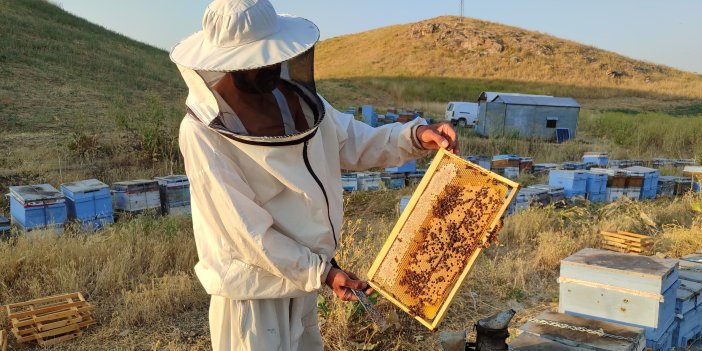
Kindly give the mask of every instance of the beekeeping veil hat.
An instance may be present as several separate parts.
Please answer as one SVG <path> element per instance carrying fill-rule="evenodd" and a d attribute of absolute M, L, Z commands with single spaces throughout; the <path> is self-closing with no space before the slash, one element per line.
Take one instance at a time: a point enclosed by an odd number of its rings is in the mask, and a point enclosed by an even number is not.
<path fill-rule="evenodd" d="M 277 14 L 269 0 L 215 0 L 207 7 L 202 22 L 202 29 L 175 45 L 170 54 L 171 60 L 176 63 L 190 90 L 186 105 L 202 121 L 210 125 L 218 123 L 217 117 L 221 114 L 212 88 L 228 72 L 256 69 L 281 63 L 281 79 L 289 83 L 303 98 L 308 99 L 315 114 L 314 124 L 318 124 L 323 106 L 316 92 L 313 70 L 314 56 L 314 46 L 319 38 L 319 30 L 311 21 L 298 17 Z"/>

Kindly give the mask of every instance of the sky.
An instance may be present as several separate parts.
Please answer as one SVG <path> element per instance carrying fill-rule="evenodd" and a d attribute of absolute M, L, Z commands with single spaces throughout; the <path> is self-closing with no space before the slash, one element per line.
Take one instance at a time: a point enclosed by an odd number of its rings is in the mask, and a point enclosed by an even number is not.
<path fill-rule="evenodd" d="M 490 1 L 464 0 L 464 16 L 471 17 L 549 34 L 634 58 L 702 74 L 702 0 L 512 0 Z M 134 39 L 167 50 L 188 35 L 201 29 L 202 14 L 211 0 L 122 0 L 118 1 L 90 0 L 50 0 L 69 12 Z M 359 32 L 395 24 L 405 24 L 444 15 L 460 15 L 460 0 L 344 0 L 271 0 L 277 11 L 307 18 L 315 22 L 321 31 L 322 39 Z"/>

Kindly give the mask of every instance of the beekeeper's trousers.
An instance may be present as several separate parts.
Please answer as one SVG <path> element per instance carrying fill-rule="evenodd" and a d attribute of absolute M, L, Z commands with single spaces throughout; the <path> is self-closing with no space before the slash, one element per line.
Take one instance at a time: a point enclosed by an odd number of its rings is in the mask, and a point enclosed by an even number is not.
<path fill-rule="evenodd" d="M 219 296 L 212 295 L 209 312 L 209 319 L 213 351 L 272 351 L 276 350 L 287 351 L 323 351 L 323 344 L 317 320 L 316 292 L 301 297 L 280 299 L 242 300 L 232 300 Z"/>

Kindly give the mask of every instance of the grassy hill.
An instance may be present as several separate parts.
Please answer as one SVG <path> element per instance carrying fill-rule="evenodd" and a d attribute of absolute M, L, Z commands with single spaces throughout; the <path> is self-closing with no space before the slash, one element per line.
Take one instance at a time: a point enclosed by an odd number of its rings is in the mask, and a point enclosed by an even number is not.
<path fill-rule="evenodd" d="M 166 52 L 130 39 L 74 16 L 43 0 L 2 0 L 0 4 L 0 30 L 3 34 L 0 38 L 0 68 L 3 78 L 0 82 L 0 126 L 3 130 L 42 129 L 76 125 L 77 117 L 82 115 L 95 122 L 93 126 L 113 127 L 113 123 L 105 116 L 111 105 L 121 100 L 131 104 L 142 99 L 151 92 L 155 92 L 166 101 L 176 101 L 184 96 L 184 86 L 175 67 L 169 60 Z"/>
<path fill-rule="evenodd" d="M 166 52 L 125 37 L 72 15 L 44 0 L 1 0 L 0 5 L 0 74 L 0 150 L 0 192 L 6 192 L 7 186 L 26 181 L 56 183 L 78 177 L 90 176 L 112 181 L 121 176 L 153 173 L 148 165 L 152 159 L 169 161 L 157 167 L 164 169 L 177 167 L 178 159 L 174 131 L 184 112 L 185 85 Z"/>
<path fill-rule="evenodd" d="M 329 81 L 321 86 L 338 90 L 334 97 L 353 96 L 354 90 L 360 98 L 372 96 L 380 90 L 384 92 L 380 97 L 406 101 L 433 100 L 443 102 L 459 99 L 475 100 L 481 91 L 505 91 L 572 96 L 579 100 L 610 99 L 609 105 L 616 105 L 617 101 L 611 98 L 638 97 L 657 100 L 701 99 L 702 95 L 702 76 L 663 66 L 627 58 L 620 55 L 537 32 L 469 18 L 460 21 L 460 17 L 439 17 L 420 22 L 386 27 L 365 32 L 328 39 L 318 45 L 316 55 L 316 78 Z"/>

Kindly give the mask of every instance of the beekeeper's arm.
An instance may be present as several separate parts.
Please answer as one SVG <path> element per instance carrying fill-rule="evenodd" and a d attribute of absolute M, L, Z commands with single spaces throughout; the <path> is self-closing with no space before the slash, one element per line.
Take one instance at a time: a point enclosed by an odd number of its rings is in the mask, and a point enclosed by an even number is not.
<path fill-rule="evenodd" d="M 320 289 L 331 267 L 327 256 L 313 252 L 307 247 L 282 234 L 273 228 L 273 219 L 270 213 L 255 201 L 255 194 L 242 177 L 242 173 L 238 166 L 217 152 L 216 141 L 209 140 L 194 128 L 181 127 L 180 142 L 190 181 L 191 196 L 197 199 L 198 212 L 202 214 L 209 227 L 221 229 L 210 235 L 225 235 L 220 239 L 230 241 L 232 246 L 236 248 L 236 259 L 252 266 L 258 267 L 288 281 L 300 290 L 311 292 Z M 224 277 L 227 272 L 216 272 Z"/>
<path fill-rule="evenodd" d="M 388 167 L 401 165 L 408 161 L 427 155 L 430 150 L 445 148 L 455 153 L 459 153 L 456 133 L 449 123 L 444 123 L 428 125 L 424 119 L 418 118 L 408 123 L 393 123 L 375 128 L 355 119 L 352 115 L 342 113 L 336 110 L 327 103 L 326 107 L 337 125 L 337 135 L 340 147 L 340 161 L 342 169 L 351 170 L 363 170 L 375 167 Z"/>

